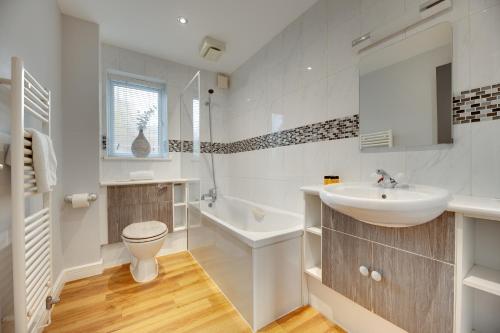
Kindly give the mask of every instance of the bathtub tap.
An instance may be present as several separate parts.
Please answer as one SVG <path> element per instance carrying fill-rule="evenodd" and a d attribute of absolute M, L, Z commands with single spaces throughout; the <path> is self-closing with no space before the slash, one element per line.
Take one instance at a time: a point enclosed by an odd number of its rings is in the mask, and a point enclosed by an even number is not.
<path fill-rule="evenodd" d="M 210 208 L 217 199 L 217 193 L 216 188 L 210 188 L 207 194 L 202 194 L 201 199 L 204 200 L 211 201 L 209 202 L 209 206 Z"/>

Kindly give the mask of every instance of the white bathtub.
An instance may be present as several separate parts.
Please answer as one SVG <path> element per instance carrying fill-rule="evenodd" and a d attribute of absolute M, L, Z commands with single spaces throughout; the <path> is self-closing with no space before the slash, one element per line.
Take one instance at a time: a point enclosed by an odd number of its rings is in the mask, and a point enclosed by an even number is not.
<path fill-rule="evenodd" d="M 209 207 L 208 202 L 202 202 L 201 207 L 203 214 L 210 219 L 217 223 L 252 248 L 257 248 L 302 235 L 303 231 L 303 216 L 287 212 L 270 207 L 256 204 L 248 201 L 231 197 L 223 197 L 215 202 L 212 207 Z"/>
<path fill-rule="evenodd" d="M 194 206 L 189 206 L 189 216 L 188 247 L 195 258 L 239 311 L 255 331 L 302 305 L 302 291 L 301 252 L 304 216 L 230 197 L 218 198 L 213 207 L 209 207 L 207 202 L 201 202 L 201 210 Z"/>

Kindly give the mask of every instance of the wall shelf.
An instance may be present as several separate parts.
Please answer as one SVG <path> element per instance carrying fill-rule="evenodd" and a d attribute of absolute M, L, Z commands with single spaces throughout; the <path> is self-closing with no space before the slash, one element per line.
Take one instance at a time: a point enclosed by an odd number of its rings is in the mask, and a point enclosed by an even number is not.
<path fill-rule="evenodd" d="M 321 268 L 317 267 L 312 267 L 305 270 L 305 273 L 314 278 L 320 281 L 322 280 L 322 272 Z"/>
<path fill-rule="evenodd" d="M 187 210 L 188 188 L 187 183 L 183 182 L 174 183 L 172 196 L 173 198 L 174 232 L 186 230 L 187 220 Z"/>
<path fill-rule="evenodd" d="M 187 229 L 186 226 L 182 226 L 178 227 L 174 227 L 174 232 L 183 231 Z"/>
<path fill-rule="evenodd" d="M 319 196 L 319 192 L 307 187 L 300 189 L 303 191 L 305 208 L 304 206 L 304 237 L 303 256 L 304 260 L 303 265 L 304 277 L 309 277 L 321 282 L 322 278 L 322 273 L 321 250 L 322 244 L 321 213 L 321 200 Z"/>
<path fill-rule="evenodd" d="M 321 236 L 322 234 L 321 228 L 320 227 L 312 226 L 313 227 L 308 227 L 306 228 L 306 232 L 316 235 Z"/>
<path fill-rule="evenodd" d="M 464 285 L 477 289 L 481 290 L 488 293 L 500 296 L 500 271 L 496 270 L 486 267 L 478 265 L 474 265 L 467 275 L 463 281 Z"/>
<path fill-rule="evenodd" d="M 500 287 L 500 259 L 498 255 L 500 251 L 500 224 L 495 221 L 466 216 L 457 212 L 455 217 L 457 241 L 456 250 L 456 329 L 456 333 L 468 333 L 472 331 L 481 332 L 500 332 Z"/>

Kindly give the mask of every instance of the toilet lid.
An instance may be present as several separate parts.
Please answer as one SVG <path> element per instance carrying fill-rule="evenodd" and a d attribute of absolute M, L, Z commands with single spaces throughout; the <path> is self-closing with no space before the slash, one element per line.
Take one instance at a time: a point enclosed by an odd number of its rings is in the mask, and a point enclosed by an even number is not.
<path fill-rule="evenodd" d="M 149 221 L 145 222 L 135 223 L 129 225 L 123 229 L 122 233 L 123 237 L 130 239 L 142 239 L 151 238 L 162 234 L 167 231 L 167 227 L 164 223 L 157 221 Z"/>

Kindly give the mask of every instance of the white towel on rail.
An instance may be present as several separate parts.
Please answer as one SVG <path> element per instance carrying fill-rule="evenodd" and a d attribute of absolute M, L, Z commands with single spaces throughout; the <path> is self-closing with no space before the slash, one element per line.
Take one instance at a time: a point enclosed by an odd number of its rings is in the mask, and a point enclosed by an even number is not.
<path fill-rule="evenodd" d="M 32 128 L 28 128 L 25 130 L 32 134 L 32 140 L 33 162 L 36 180 L 36 184 L 39 193 L 50 192 L 57 182 L 57 177 L 56 173 L 57 167 L 57 161 L 51 138 L 50 137 Z"/>

